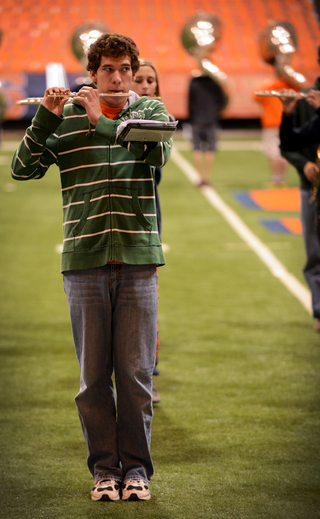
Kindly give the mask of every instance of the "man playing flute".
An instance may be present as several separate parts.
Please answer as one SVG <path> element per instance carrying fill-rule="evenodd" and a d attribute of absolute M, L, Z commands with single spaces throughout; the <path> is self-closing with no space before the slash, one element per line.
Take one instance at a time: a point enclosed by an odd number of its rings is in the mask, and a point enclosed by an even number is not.
<path fill-rule="evenodd" d="M 317 156 L 317 149 L 320 143 L 320 133 L 317 138 L 317 124 L 320 132 L 319 118 L 317 114 L 320 104 L 318 105 L 320 85 L 320 78 L 317 78 L 314 87 L 303 94 L 303 100 L 300 95 L 292 98 L 280 97 L 283 107 L 283 112 L 280 130 L 280 147 L 281 153 L 296 169 L 300 178 L 300 185 L 301 217 L 306 256 L 306 261 L 303 272 L 311 293 L 312 305 L 312 311 L 315 322 L 314 328 L 316 332 L 320 332 L 320 248 L 318 223 L 319 219 L 319 193 L 315 201 L 314 187 L 317 186 L 320 172 Z M 318 49 L 318 63 L 320 63 L 320 45 Z"/>
<path fill-rule="evenodd" d="M 39 109 L 13 157 L 11 174 L 15 180 L 41 179 L 52 164 L 57 164 L 60 170 L 63 204 L 63 246 L 61 268 L 70 314 L 75 349 L 80 368 L 80 389 L 75 399 L 88 451 L 87 463 L 95 482 L 91 494 L 92 500 L 150 500 L 149 483 L 154 471 L 150 451 L 152 411 L 152 377 L 155 359 L 158 303 L 156 267 L 165 263 L 158 235 L 154 189 L 155 166 L 163 167 L 169 158 L 173 141 L 152 143 L 126 142 L 117 137 L 116 130 L 120 123 L 129 119 L 145 119 L 168 122 L 169 118 L 163 104 L 137 95 L 130 90 L 133 77 L 139 66 L 137 45 L 127 36 L 107 32 L 92 44 L 88 53 L 88 70 L 95 87 L 84 86 L 70 103 L 67 97 L 50 97 L 51 93 L 64 95 L 68 90 L 57 87 L 47 89 Z M 115 375 L 116 399 L 112 379 L 113 370 Z M 102 93 L 114 95 L 110 97 L 98 95 Z"/>

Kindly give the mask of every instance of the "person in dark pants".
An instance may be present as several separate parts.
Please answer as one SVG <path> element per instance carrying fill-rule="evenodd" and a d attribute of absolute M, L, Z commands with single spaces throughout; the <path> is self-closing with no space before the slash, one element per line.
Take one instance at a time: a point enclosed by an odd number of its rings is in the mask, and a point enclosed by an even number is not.
<path fill-rule="evenodd" d="M 161 98 L 158 73 L 156 68 L 150 60 L 143 59 L 139 59 L 140 64 L 139 69 L 135 75 L 132 87 L 135 92 L 140 96 L 146 96 L 150 98 Z M 158 190 L 158 186 L 162 177 L 162 168 L 156 166 L 155 171 L 155 190 L 157 214 L 158 229 L 160 241 L 161 241 L 161 231 L 162 227 L 161 220 L 161 211 L 160 200 Z M 159 326 L 159 318 L 158 321 L 157 337 L 156 360 L 156 367 L 155 365 L 154 375 L 158 375 L 159 373 L 157 366 L 159 358 L 160 341 Z M 155 385 L 154 378 L 152 392 L 154 403 L 159 403 L 161 399 L 160 395 Z M 170 121 L 174 118 L 169 114 Z"/>
<path fill-rule="evenodd" d="M 320 78 L 318 78 L 313 88 L 309 90 L 307 98 L 295 95 L 292 99 L 286 98 L 281 99 L 283 106 L 283 114 L 279 133 L 281 154 L 297 169 L 300 179 L 301 218 L 306 255 L 306 262 L 303 272 L 311 292 L 313 315 L 316 320 L 314 329 L 320 333 L 320 244 L 318 236 L 319 199 L 316 195 L 318 179 L 320 173 L 317 156 L 317 150 L 320 143 L 320 131 L 317 137 L 317 125 L 320 130 L 319 118 L 315 110 L 320 94 Z M 314 134 L 312 139 L 310 131 Z M 320 46 L 318 50 L 320 55 Z"/>
<path fill-rule="evenodd" d="M 192 130 L 193 155 L 195 166 L 201 178 L 199 186 L 203 186 L 210 185 L 213 166 L 216 152 L 220 113 L 224 105 L 224 97 L 221 87 L 207 75 L 203 74 L 192 79 L 189 86 L 188 104 L 189 110 L 189 120 Z"/>

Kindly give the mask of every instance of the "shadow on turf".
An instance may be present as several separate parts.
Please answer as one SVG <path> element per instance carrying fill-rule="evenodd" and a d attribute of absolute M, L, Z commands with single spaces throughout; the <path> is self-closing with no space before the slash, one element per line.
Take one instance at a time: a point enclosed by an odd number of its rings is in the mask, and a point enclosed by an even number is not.
<path fill-rule="evenodd" d="M 219 458 L 222 454 L 218 449 L 214 449 L 208 444 L 204 445 L 197 442 L 190 432 L 178 426 L 172 422 L 162 407 L 156 407 L 154 414 L 152 433 L 152 455 L 156 466 L 184 463 L 188 463 L 192 464 L 197 463 L 206 462 L 210 459 Z"/>

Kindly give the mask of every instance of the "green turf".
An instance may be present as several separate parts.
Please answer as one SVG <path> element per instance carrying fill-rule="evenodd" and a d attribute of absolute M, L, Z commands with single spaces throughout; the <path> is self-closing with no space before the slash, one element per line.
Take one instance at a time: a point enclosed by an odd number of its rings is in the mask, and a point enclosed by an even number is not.
<path fill-rule="evenodd" d="M 152 442 L 155 473 L 151 483 L 152 500 L 144 503 L 92 503 L 89 494 L 93 481 L 86 467 L 86 449 L 73 399 L 78 390 L 78 368 L 73 349 L 68 312 L 59 271 L 59 254 L 54 250 L 61 241 L 61 199 L 57 169 L 53 168 L 43 180 L 16 184 L 10 178 L 10 151 L 0 150 L 1 291 L 0 310 L 0 378 L 1 400 L 0 516 L 4 518 L 86 519 L 91 518 L 138 519 L 311 519 L 320 518 L 319 400 L 320 338 L 312 329 L 312 318 L 295 298 L 268 270 L 171 161 L 164 169 L 160 192 L 163 217 L 163 241 L 171 248 L 166 255 L 167 265 L 160 270 L 160 376 L 155 380 L 162 399 L 155 409 Z M 242 208 L 233 198 L 232 191 L 263 187 L 269 177 L 268 164 L 260 152 L 220 151 L 215 165 L 214 182 L 220 195 L 299 280 L 304 282 L 301 272 L 304 256 L 302 238 L 295 236 L 272 235 L 258 223 L 265 213 Z M 287 183 L 297 186 L 297 174 L 290 168 Z M 182 153 L 191 160 L 190 152 Z"/>

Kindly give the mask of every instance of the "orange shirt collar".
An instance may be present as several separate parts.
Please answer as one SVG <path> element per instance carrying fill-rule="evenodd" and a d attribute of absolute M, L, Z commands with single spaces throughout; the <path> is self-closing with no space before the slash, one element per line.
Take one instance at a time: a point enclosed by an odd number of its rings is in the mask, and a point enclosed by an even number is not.
<path fill-rule="evenodd" d="M 100 107 L 101 105 L 102 112 L 107 118 L 114 119 L 118 116 L 122 109 L 123 109 L 124 105 L 120 107 L 112 107 L 105 105 L 101 104 Z"/>

